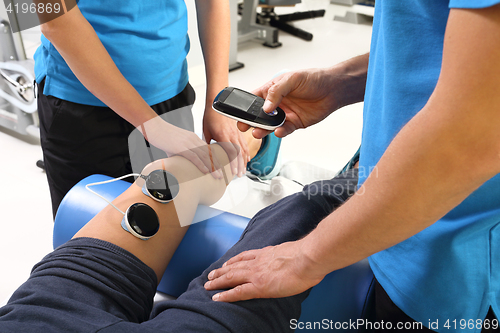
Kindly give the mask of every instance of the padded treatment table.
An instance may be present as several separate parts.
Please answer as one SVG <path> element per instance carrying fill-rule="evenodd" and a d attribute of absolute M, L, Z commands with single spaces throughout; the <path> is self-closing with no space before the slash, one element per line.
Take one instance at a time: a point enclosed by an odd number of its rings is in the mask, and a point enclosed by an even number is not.
<path fill-rule="evenodd" d="M 200 222 L 191 225 L 170 262 L 157 289 L 159 292 L 176 297 L 186 290 L 190 281 L 197 276 L 212 263 L 220 258 L 231 246 L 237 242 L 248 222 L 248 218 L 200 205 L 195 215 L 202 217 Z M 310 295 L 302 304 L 302 313 L 297 322 L 304 325 L 308 322 L 318 322 L 332 328 L 348 330 L 349 323 L 361 318 L 372 288 L 373 275 L 371 271 L 367 259 L 345 268 L 328 274 L 323 281 L 312 289 Z M 82 180 L 69 191 L 61 203 L 55 219 L 53 237 L 53 243 L 54 249 L 72 238 L 74 234 L 108 204 L 103 200 L 87 190 L 84 185 L 111 179 L 102 175 L 92 175 Z M 96 187 L 99 194 L 112 201 L 129 187 L 131 184 L 122 180 Z"/>

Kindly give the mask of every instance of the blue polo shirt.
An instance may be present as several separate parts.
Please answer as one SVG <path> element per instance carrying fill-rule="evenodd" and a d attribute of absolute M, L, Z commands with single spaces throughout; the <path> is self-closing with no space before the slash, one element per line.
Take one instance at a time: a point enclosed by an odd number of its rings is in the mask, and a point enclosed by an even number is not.
<path fill-rule="evenodd" d="M 438 222 L 405 241 L 370 257 L 370 264 L 377 279 L 397 306 L 412 318 L 441 332 L 459 331 L 464 320 L 467 324 L 464 331 L 479 332 L 481 326 L 475 325 L 477 319 L 484 319 L 490 306 L 500 317 L 500 176 L 496 176 L 487 182 Z M 365 103 L 360 166 L 362 170 L 372 170 L 392 140 L 404 125 L 426 104 L 436 85 L 440 73 L 442 57 L 444 35 L 450 8 L 482 8 L 497 4 L 500 0 L 381 0 L 376 3 Z M 365 180 L 364 172 L 360 172 L 360 184 Z"/>
<path fill-rule="evenodd" d="M 80 11 L 93 27 L 101 41 L 120 71 L 146 101 L 151 106 L 175 96 L 183 90 L 188 81 L 186 56 L 189 50 L 189 40 L 187 32 L 187 9 L 184 0 L 80 0 L 78 4 Z M 87 105 L 104 106 L 102 102 L 89 92 L 78 80 L 54 46 L 42 35 L 42 43 L 35 53 L 35 69 L 36 81 L 40 82 L 46 77 L 44 95 L 50 95 L 73 102 Z"/>

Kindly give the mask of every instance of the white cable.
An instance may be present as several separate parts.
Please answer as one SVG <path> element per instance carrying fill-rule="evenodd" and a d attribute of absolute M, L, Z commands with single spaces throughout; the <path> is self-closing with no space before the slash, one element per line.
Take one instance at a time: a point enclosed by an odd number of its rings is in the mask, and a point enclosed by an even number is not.
<path fill-rule="evenodd" d="M 94 191 L 89 188 L 90 186 L 101 185 L 109 183 L 116 181 L 121 180 L 128 177 L 133 176 L 141 177 L 141 174 L 131 173 L 133 174 L 128 174 L 120 177 L 104 181 L 92 183 L 85 186 L 87 190 L 104 200 L 118 211 L 124 215 L 126 214 L 111 202 L 103 196 Z"/>

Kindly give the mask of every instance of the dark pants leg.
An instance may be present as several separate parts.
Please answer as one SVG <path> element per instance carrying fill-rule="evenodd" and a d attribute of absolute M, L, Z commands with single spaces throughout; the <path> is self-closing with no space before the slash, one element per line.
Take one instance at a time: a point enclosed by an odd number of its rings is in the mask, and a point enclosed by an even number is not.
<path fill-rule="evenodd" d="M 132 169 L 129 153 L 129 136 L 135 128 L 107 107 L 98 107 L 74 103 L 43 94 L 44 80 L 39 84 L 38 95 L 38 107 L 40 122 L 41 143 L 44 161 L 51 197 L 54 217 L 65 194 L 78 182 L 82 179 L 93 174 L 104 174 L 112 177 L 116 177 L 131 173 Z M 182 92 L 171 99 L 151 107 L 160 115 L 194 104 L 195 96 L 193 88 L 188 84 Z M 189 112 L 186 116 L 192 118 L 190 110 L 185 110 Z"/>
<path fill-rule="evenodd" d="M 233 303 L 214 302 L 210 299 L 217 291 L 206 291 L 203 286 L 208 280 L 207 276 L 210 271 L 219 267 L 230 258 L 244 251 L 282 243 L 299 239 L 311 232 L 321 220 L 342 204 L 354 193 L 357 183 L 357 171 L 350 171 L 332 180 L 317 182 L 306 186 L 302 192 L 283 199 L 259 212 L 249 223 L 238 242 L 220 259 L 204 271 L 202 275 L 192 281 L 187 291 L 174 301 L 166 301 L 156 306 L 152 315 L 152 320 L 143 324 L 143 326 L 159 331 L 168 323 L 169 328 L 176 332 L 290 332 L 290 319 L 300 317 L 301 302 L 307 297 L 309 291 L 291 297 L 275 299 L 258 299 Z"/>
<path fill-rule="evenodd" d="M 151 318 L 147 321 L 157 281 L 153 271 L 128 252 L 110 243 L 88 238 L 74 239 L 61 246 L 36 265 L 29 280 L 19 288 L 5 307 L 0 310 L 0 332 L 58 332 L 143 333 L 180 332 L 184 333 L 261 332 L 289 332 L 291 318 L 299 318 L 301 303 L 308 295 L 308 291 L 295 296 L 278 299 L 258 299 L 233 303 L 213 302 L 211 298 L 215 291 L 207 292 L 203 286 L 211 269 L 219 267 L 231 257 L 244 251 L 295 240 L 305 236 L 326 216 L 343 203 L 353 194 L 357 183 L 357 172 L 353 171 L 332 180 L 317 182 L 305 187 L 303 192 L 287 197 L 259 212 L 249 223 L 238 242 L 221 258 L 190 283 L 188 290 L 176 300 L 161 302 L 153 308 Z"/>

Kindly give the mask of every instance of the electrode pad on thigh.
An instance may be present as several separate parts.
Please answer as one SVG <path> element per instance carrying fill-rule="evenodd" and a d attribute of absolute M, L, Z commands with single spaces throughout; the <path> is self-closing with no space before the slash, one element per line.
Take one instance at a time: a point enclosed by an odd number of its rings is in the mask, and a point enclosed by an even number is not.
<path fill-rule="evenodd" d="M 164 170 L 154 170 L 145 178 L 145 182 L 142 188 L 143 193 L 149 197 L 161 203 L 167 203 L 174 199 L 179 192 L 179 184 L 175 176 L 168 172 Z"/>
<path fill-rule="evenodd" d="M 101 185 L 113 182 L 131 176 L 136 176 L 143 177 L 139 174 L 129 174 L 120 177 L 100 182 L 93 183 L 85 185 L 87 190 L 88 190 L 110 204 L 110 205 L 124 216 L 121 222 L 122 228 L 136 237 L 146 241 L 157 233 L 159 229 L 159 219 L 153 208 L 146 204 L 142 203 L 136 203 L 132 205 L 124 212 L 105 197 L 90 189 L 90 187 L 97 185 Z M 178 191 L 178 185 L 177 187 L 177 193 Z"/>
<path fill-rule="evenodd" d="M 158 217 L 156 213 L 149 205 L 142 203 L 135 203 L 128 208 L 122 220 L 121 225 L 123 229 L 129 232 L 136 237 L 145 240 L 149 239 L 157 233 L 159 229 L 159 221 Z"/>

